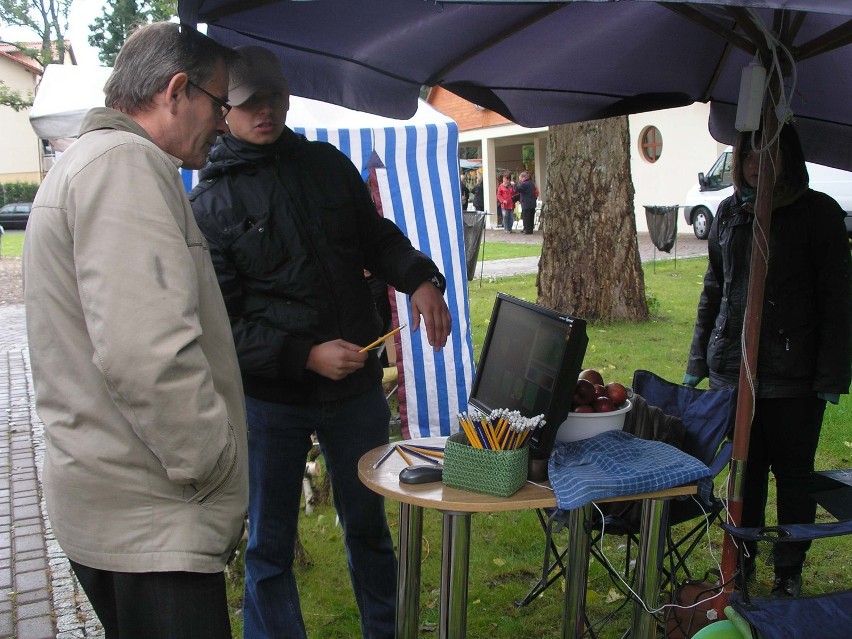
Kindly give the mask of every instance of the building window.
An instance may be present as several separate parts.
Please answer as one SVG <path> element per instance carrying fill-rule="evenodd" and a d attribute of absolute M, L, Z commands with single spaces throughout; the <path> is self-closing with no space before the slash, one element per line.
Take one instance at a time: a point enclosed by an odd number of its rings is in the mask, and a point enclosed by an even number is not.
<path fill-rule="evenodd" d="M 647 126 L 642 131 L 640 137 L 640 148 L 642 156 L 648 162 L 653 163 L 657 161 L 661 156 L 663 144 L 662 136 L 659 130 L 654 126 Z"/>

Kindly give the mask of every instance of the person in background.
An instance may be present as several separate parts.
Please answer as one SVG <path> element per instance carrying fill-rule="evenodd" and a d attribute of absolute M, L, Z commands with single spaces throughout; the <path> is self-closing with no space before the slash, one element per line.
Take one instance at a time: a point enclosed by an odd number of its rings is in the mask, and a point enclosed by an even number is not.
<path fill-rule="evenodd" d="M 23 263 L 28 339 L 39 415 L 45 426 L 44 493 L 52 528 L 109 638 L 231 639 L 223 569 L 241 539 L 247 503 L 247 450 L 245 412 L 239 369 L 227 314 L 203 236 L 196 225 L 178 168 L 200 168 L 217 135 L 225 132 L 230 51 L 187 27 L 167 22 L 140 27 L 124 44 L 104 88 L 106 107 L 88 111 L 79 138 L 51 169 L 36 195 L 26 234 Z"/>
<path fill-rule="evenodd" d="M 523 233 L 528 235 L 533 233 L 536 206 L 536 202 L 538 197 L 538 189 L 527 171 L 522 171 L 519 176 L 519 182 L 516 188 L 517 193 L 520 195 L 520 204 L 522 213 Z"/>
<path fill-rule="evenodd" d="M 445 345 L 452 321 L 443 296 L 445 280 L 432 260 L 415 249 L 394 223 L 379 216 L 360 174 L 348 158 L 329 143 L 308 141 L 285 126 L 289 102 L 288 82 L 274 53 L 260 46 L 237 47 L 241 58 L 231 71 L 229 133 L 219 140 L 191 195 L 193 210 L 208 242 L 230 317 L 245 387 L 249 429 L 250 492 L 248 545 L 245 557 L 244 630 L 245 638 L 303 639 L 306 634 L 293 568 L 302 480 L 312 433 L 316 433 L 330 473 L 334 504 L 341 521 L 352 585 L 360 612 L 363 638 L 388 639 L 394 636 L 396 561 L 382 497 L 365 487 L 357 476 L 357 463 L 364 453 L 388 442 L 390 412 L 381 386 L 382 368 L 375 351 L 360 351 L 384 333 L 364 271 L 410 295 L 413 331 L 425 324 L 429 343 L 437 350 Z"/>
<path fill-rule="evenodd" d="M 744 482 L 743 527 L 764 526 L 769 472 L 774 474 L 777 487 L 777 520 L 779 524 L 814 523 L 816 503 L 810 496 L 815 458 L 826 402 L 838 403 L 839 395 L 848 393 L 852 360 L 852 288 L 850 284 L 850 254 L 842 208 L 829 196 L 809 189 L 804 155 L 795 128 L 787 124 L 781 129 L 772 203 L 768 263 L 756 370 L 754 374 L 754 411 Z M 751 133 L 742 133 L 736 143 L 733 162 L 734 195 L 721 202 L 708 239 L 709 261 L 704 281 L 684 383 L 693 386 L 709 375 L 710 388 L 738 386 L 742 332 L 746 309 L 759 162 L 771 162 L 769 153 L 754 151 Z M 801 593 L 801 575 L 809 542 L 774 544 L 774 597 L 797 596 Z M 746 580 L 754 574 L 755 546 L 749 544 L 746 564 L 739 569 Z"/>
<path fill-rule="evenodd" d="M 517 195 L 515 184 L 511 179 L 511 173 L 507 170 L 502 177 L 502 181 L 497 190 L 497 198 L 501 213 L 501 219 L 504 230 L 508 233 L 513 233 L 514 215 L 514 211 Z"/>
<path fill-rule="evenodd" d="M 470 192 L 465 180 L 466 180 L 464 173 L 460 174 L 460 180 L 462 212 L 467 211 Z"/>
<path fill-rule="evenodd" d="M 478 175 L 476 183 L 471 191 L 473 197 L 472 200 L 476 212 L 484 212 L 485 208 L 484 197 L 483 179 L 481 174 Z"/>

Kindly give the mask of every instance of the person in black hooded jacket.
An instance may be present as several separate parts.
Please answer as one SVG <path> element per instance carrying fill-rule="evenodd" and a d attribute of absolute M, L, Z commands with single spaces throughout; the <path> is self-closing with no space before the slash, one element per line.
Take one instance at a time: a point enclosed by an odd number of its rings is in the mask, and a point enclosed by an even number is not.
<path fill-rule="evenodd" d="M 389 411 L 381 386 L 381 366 L 374 352 L 359 352 L 383 333 L 364 269 L 410 296 L 413 330 L 418 330 L 422 314 L 430 345 L 437 350 L 445 345 L 452 321 L 443 296 L 445 280 L 432 260 L 415 249 L 394 223 L 379 216 L 360 175 L 348 158 L 328 143 L 310 142 L 285 126 L 290 91 L 277 58 L 263 47 L 237 47 L 240 58 L 231 71 L 229 95 L 233 107 L 228 119 L 230 131 L 213 149 L 190 198 L 198 224 L 205 235 L 231 321 L 245 389 L 249 431 L 249 540 L 245 558 L 244 637 L 305 638 L 305 630 L 292 568 L 303 473 L 312 433 L 316 432 L 330 472 L 335 506 L 342 524 L 350 574 L 360 612 L 363 637 L 378 639 L 394 637 L 396 563 L 382 498 L 365 487 L 357 477 L 357 462 L 365 452 L 388 442 Z"/>
<path fill-rule="evenodd" d="M 849 393 L 852 355 L 852 289 L 850 285 L 850 253 L 842 208 L 828 195 L 810 190 L 804 155 L 795 129 L 789 124 L 781 128 L 775 172 L 768 259 L 756 371 L 753 371 L 754 409 L 744 483 L 742 526 L 759 527 L 764 525 L 770 470 L 775 476 L 777 488 L 777 515 L 779 524 L 813 523 L 817 504 L 811 497 L 814 461 L 827 400 L 837 404 L 839 395 Z M 711 388 L 738 386 L 742 350 L 741 343 L 747 300 L 759 161 L 771 162 L 770 152 L 753 149 L 752 133 L 742 133 L 735 147 L 733 170 L 735 194 L 721 202 L 708 239 L 709 262 L 704 281 L 684 383 L 694 386 L 707 376 Z M 775 580 L 773 590 L 774 596 L 797 596 L 801 589 L 801 573 L 809 543 L 773 544 Z M 741 569 L 747 578 L 754 572 L 754 545 L 747 545 L 750 555 Z"/>

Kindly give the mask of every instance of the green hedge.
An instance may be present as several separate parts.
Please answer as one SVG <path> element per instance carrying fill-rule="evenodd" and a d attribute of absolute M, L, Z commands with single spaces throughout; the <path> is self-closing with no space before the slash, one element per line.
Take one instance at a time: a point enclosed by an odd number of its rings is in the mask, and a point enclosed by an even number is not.
<path fill-rule="evenodd" d="M 11 182 L 9 183 L 0 184 L 0 206 L 4 205 L 11 202 L 32 202 L 39 186 L 39 184 L 32 182 Z"/>

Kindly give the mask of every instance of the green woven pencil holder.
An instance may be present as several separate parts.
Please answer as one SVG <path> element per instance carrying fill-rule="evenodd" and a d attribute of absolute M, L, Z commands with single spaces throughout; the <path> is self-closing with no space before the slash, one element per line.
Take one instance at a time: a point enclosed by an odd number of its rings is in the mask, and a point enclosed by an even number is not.
<path fill-rule="evenodd" d="M 528 446 L 515 450 L 498 450 L 476 449 L 469 445 L 466 435 L 462 431 L 448 437 L 445 447 L 442 480 L 445 485 L 455 488 L 502 497 L 509 497 L 519 490 L 526 480 L 528 467 Z"/>

